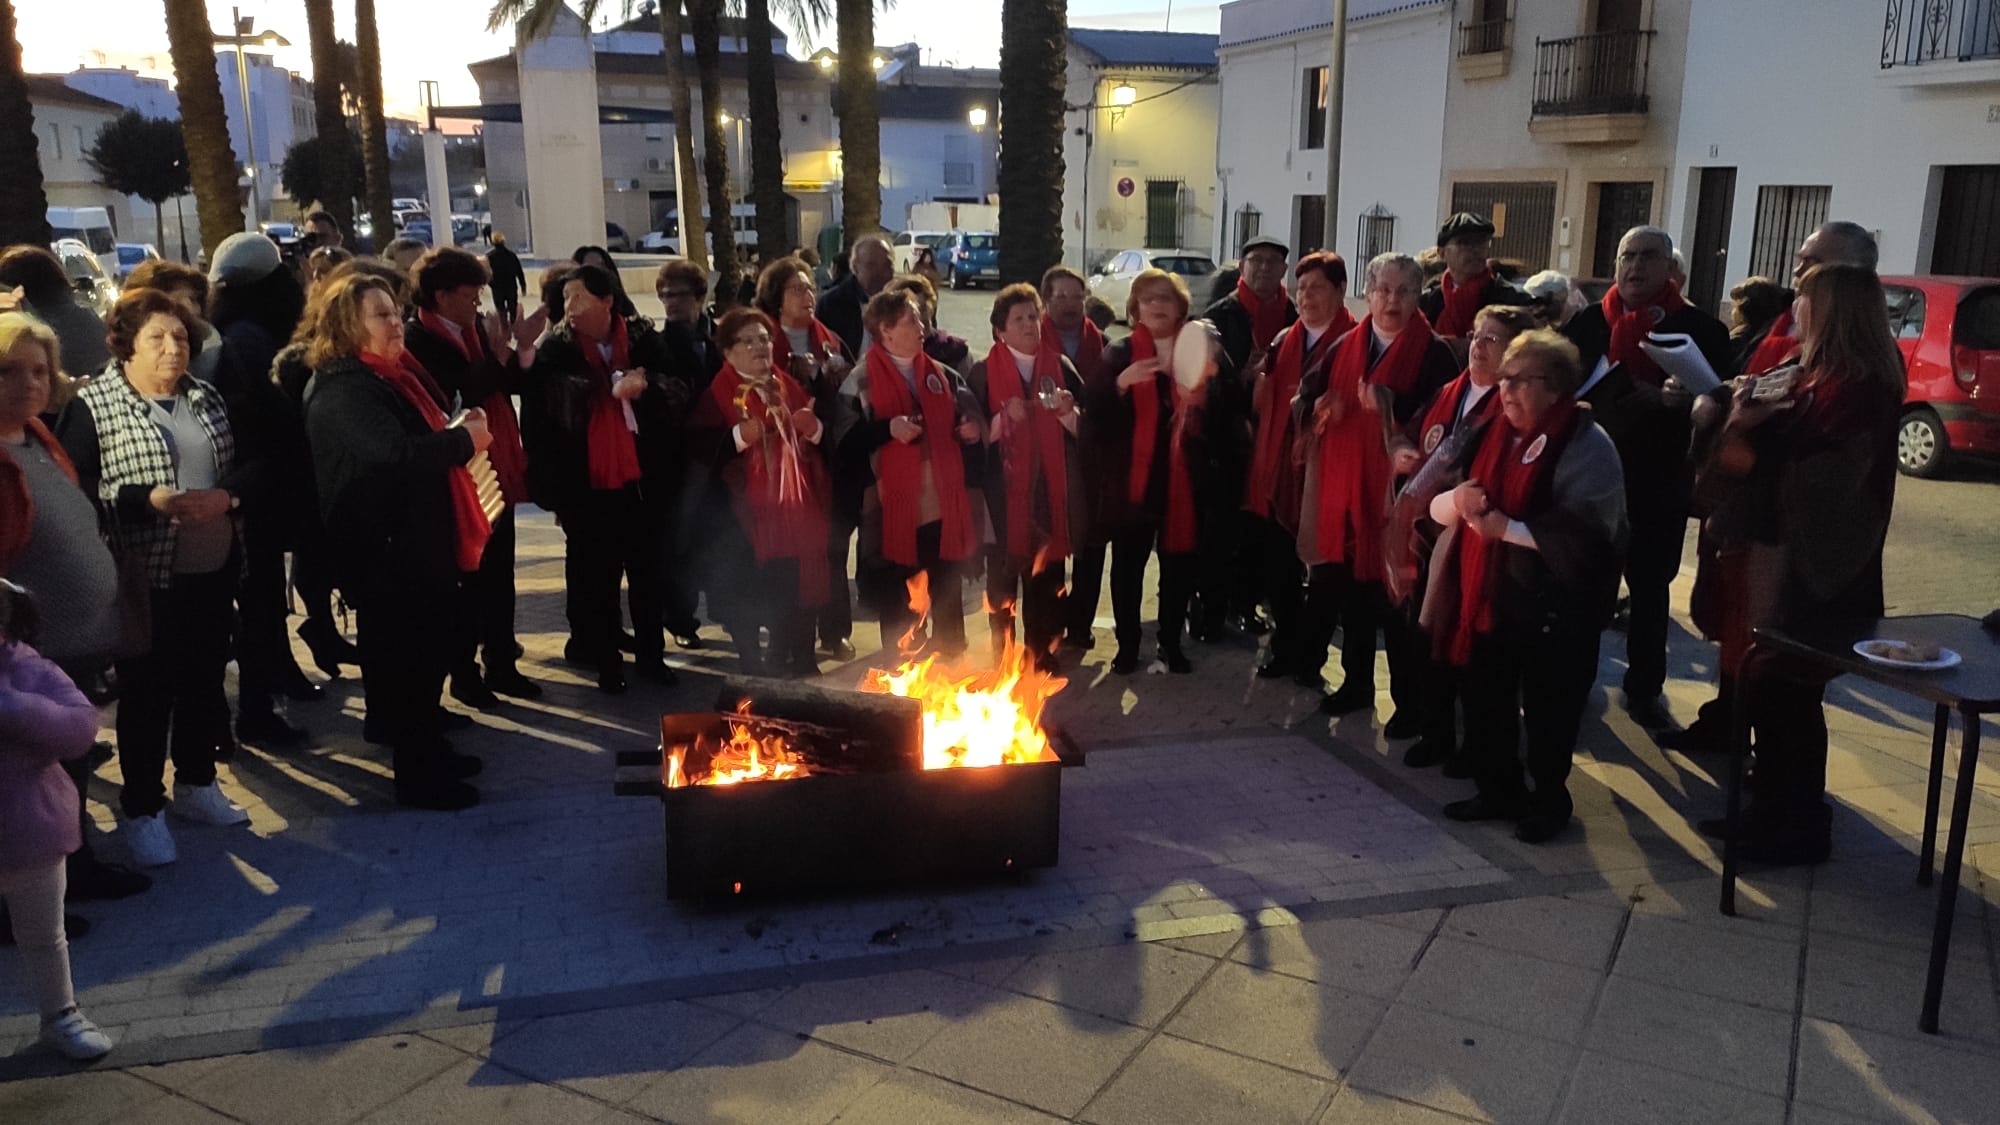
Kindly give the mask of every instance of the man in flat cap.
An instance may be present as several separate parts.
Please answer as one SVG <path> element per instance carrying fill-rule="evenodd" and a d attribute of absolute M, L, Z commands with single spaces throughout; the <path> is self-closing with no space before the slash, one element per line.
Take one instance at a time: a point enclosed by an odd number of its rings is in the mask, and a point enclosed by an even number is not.
<path fill-rule="evenodd" d="M 1431 323 L 1436 334 L 1452 342 L 1463 360 L 1464 342 L 1471 333 L 1476 312 L 1489 305 L 1527 306 L 1534 303 L 1523 291 L 1495 276 L 1488 265 L 1495 227 L 1487 218 L 1464 212 L 1452 215 L 1439 230 L 1436 244 L 1447 269 L 1420 295 L 1419 306 Z"/>
<path fill-rule="evenodd" d="M 1240 274 L 1234 290 L 1212 303 L 1202 314 L 1214 327 L 1238 377 L 1209 389 L 1208 411 L 1226 410 L 1232 422 L 1227 431 L 1242 438 L 1212 452 L 1216 467 L 1215 508 L 1205 526 L 1210 530 L 1201 548 L 1201 575 L 1197 585 L 1200 610 L 1189 619 L 1193 638 L 1208 641 L 1222 639 L 1229 619 L 1249 632 L 1264 631 L 1257 613 L 1256 566 L 1240 557 L 1242 544 L 1240 502 L 1247 475 L 1251 429 L 1250 390 L 1267 363 L 1273 340 L 1299 317 L 1284 285 L 1289 249 L 1283 241 L 1266 235 L 1247 240 L 1240 258 Z"/>

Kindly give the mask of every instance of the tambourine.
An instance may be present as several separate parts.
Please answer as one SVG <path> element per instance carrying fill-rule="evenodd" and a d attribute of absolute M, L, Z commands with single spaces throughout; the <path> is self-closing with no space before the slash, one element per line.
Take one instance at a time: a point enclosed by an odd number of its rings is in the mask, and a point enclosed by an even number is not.
<path fill-rule="evenodd" d="M 1176 383 L 1185 391 L 1193 391 L 1208 373 L 1212 353 L 1211 328 L 1205 321 L 1190 321 L 1183 326 L 1175 340 L 1170 365 Z"/>

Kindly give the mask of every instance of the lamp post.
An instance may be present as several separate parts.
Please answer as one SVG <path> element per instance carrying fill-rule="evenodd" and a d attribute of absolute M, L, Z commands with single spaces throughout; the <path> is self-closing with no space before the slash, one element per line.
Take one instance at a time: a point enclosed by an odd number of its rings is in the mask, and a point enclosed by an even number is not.
<path fill-rule="evenodd" d="M 244 122 L 248 177 L 250 181 L 249 204 L 251 227 L 256 230 L 261 224 L 261 210 L 253 118 L 244 49 L 246 45 L 273 47 L 290 47 L 289 41 L 274 31 L 268 30 L 254 34 L 254 18 L 241 16 L 240 9 L 232 7 L 232 35 L 211 35 L 215 45 L 233 46 Z"/>

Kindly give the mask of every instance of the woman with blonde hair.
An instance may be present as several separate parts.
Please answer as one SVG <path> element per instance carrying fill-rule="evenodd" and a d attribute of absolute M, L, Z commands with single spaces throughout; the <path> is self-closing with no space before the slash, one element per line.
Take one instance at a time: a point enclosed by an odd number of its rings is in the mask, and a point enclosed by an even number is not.
<path fill-rule="evenodd" d="M 479 773 L 479 759 L 454 752 L 443 733 L 439 700 L 459 629 L 454 617 L 461 577 L 477 570 L 490 530 L 466 464 L 492 443 L 483 412 L 474 408 L 454 422 L 434 380 L 404 348 L 404 322 L 393 290 L 377 278 L 354 272 L 327 283 L 306 357 L 314 372 L 305 394 L 305 420 L 336 584 L 356 609 L 369 726 L 394 751 L 395 799 L 403 806 L 447 811 L 474 805 L 479 793 L 462 780 Z"/>
<path fill-rule="evenodd" d="M 1718 499 L 1704 530 L 1718 547 L 1719 608 L 1702 627 L 1722 641 L 1721 675 L 1747 695 L 1758 764 L 1751 781 L 1752 799 L 1740 829 L 1739 854 L 1754 861 L 1816 864 L 1830 853 L 1830 810 L 1825 801 L 1827 733 L 1823 707 L 1826 676 L 1818 670 L 1773 654 L 1748 652 L 1754 628 L 1811 626 L 1817 634 L 1864 626 L 1884 613 L 1882 558 L 1897 482 L 1896 443 L 1905 378 L 1903 360 L 1888 327 L 1882 284 L 1869 268 L 1842 264 L 1816 266 L 1801 278 L 1793 308 L 1799 356 L 1798 364 L 1737 381 L 1723 432 L 1702 472 L 1699 490 Z M 1719 818 L 1701 825 L 1712 836 L 1727 831 Z"/>

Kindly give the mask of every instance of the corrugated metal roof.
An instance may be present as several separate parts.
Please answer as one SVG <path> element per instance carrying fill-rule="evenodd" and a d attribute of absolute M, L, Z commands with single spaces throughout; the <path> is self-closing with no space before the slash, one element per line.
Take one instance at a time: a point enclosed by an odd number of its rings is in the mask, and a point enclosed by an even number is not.
<path fill-rule="evenodd" d="M 1210 34 L 1163 32 L 1073 27 L 1068 31 L 1071 44 L 1091 54 L 1104 64 L 1122 66 L 1147 66 L 1181 68 L 1215 67 L 1219 36 Z"/>

